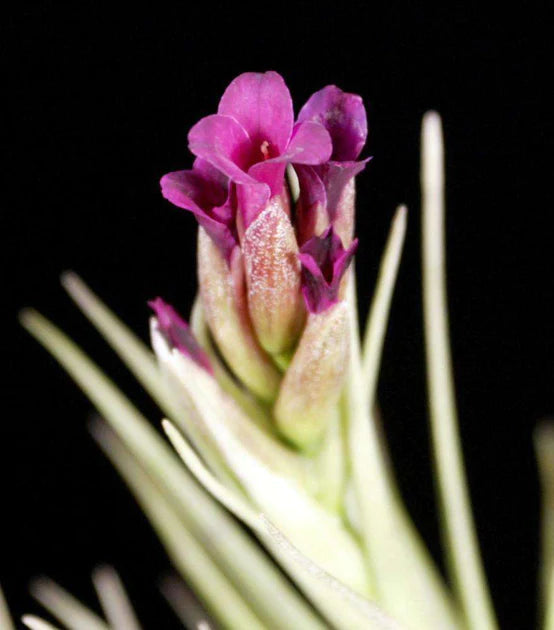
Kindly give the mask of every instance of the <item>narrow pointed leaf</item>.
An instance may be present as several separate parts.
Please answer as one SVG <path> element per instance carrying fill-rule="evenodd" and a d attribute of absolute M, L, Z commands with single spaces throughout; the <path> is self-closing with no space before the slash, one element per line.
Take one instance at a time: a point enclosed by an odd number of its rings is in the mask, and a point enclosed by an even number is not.
<path fill-rule="evenodd" d="M 192 432 L 193 440 L 202 443 L 202 439 L 195 431 L 194 424 L 188 423 L 186 413 L 173 397 L 163 378 L 155 357 L 149 348 L 113 314 L 74 272 L 67 272 L 62 275 L 62 284 L 72 298 L 85 315 L 93 324 L 164 412 L 178 422 L 180 426 Z M 205 455 L 210 465 L 218 475 L 229 483 L 233 483 L 231 474 L 221 464 L 221 460 L 206 447 Z"/>
<path fill-rule="evenodd" d="M 351 367 L 347 382 L 345 400 L 349 421 L 348 440 L 359 525 L 363 538 L 369 563 L 383 607 L 407 626 L 419 630 L 431 628 L 459 628 L 458 622 L 448 595 L 437 570 L 411 522 L 400 499 L 389 469 L 388 460 L 375 413 L 375 391 L 381 352 L 398 260 L 405 232 L 406 210 L 400 207 L 395 217 L 382 263 L 366 330 L 363 365 L 361 362 L 356 332 L 358 327 L 354 294 L 354 276 L 350 277 L 349 300 L 351 317 L 352 345 Z"/>
<path fill-rule="evenodd" d="M 22 622 L 31 630 L 60 630 L 59 628 L 40 618 L 34 615 L 24 615 L 22 618 Z M 5 630 L 9 630 L 7 626 Z M 5 626 L 0 626 L 3 628 Z"/>
<path fill-rule="evenodd" d="M 160 585 L 160 591 L 176 615 L 187 630 L 197 630 L 201 628 L 205 628 L 205 630 L 215 630 L 214 624 L 209 621 L 209 616 L 203 607 L 185 583 L 179 577 L 173 576 L 163 580 Z"/>
<path fill-rule="evenodd" d="M 70 630 L 110 630 L 109 626 L 97 615 L 84 605 L 72 595 L 53 581 L 46 577 L 42 577 L 34 581 L 31 585 L 31 593 L 35 599 L 41 603 L 46 609 Z"/>
<path fill-rule="evenodd" d="M 554 422 L 543 422 L 536 430 L 534 436 L 535 448 L 540 478 L 542 494 L 541 499 L 541 526 L 540 595 L 539 599 L 543 620 L 543 626 L 545 630 L 554 630 Z"/>
<path fill-rule="evenodd" d="M 279 526 L 301 550 L 328 571 L 362 594 L 368 594 L 370 589 L 362 552 L 358 542 L 346 528 L 341 518 L 322 507 L 308 491 L 312 482 L 309 476 L 303 482 L 302 469 L 298 466 L 303 463 L 291 453 L 268 439 L 245 417 L 231 399 L 226 399 L 214 379 L 192 361 L 183 355 L 173 352 L 173 367 L 183 389 L 190 398 L 198 414 L 228 465 L 234 472 L 253 503 Z M 333 545 L 329 547 L 329 540 L 333 540 Z"/>
<path fill-rule="evenodd" d="M 7 604 L 2 590 L 0 587 L 0 628 L 4 628 L 7 630 L 15 630 Z"/>
<path fill-rule="evenodd" d="M 142 630 L 139 624 L 122 582 L 116 571 L 111 566 L 103 566 L 95 569 L 92 575 L 92 580 L 102 606 L 105 615 L 111 627 L 111 630 Z"/>
<path fill-rule="evenodd" d="M 449 344 L 448 315 L 446 288 L 444 219 L 444 175 L 441 121 L 438 114 L 430 112 L 423 118 L 421 175 L 422 197 L 422 246 L 424 324 L 429 405 L 438 494 L 443 515 L 444 539 L 451 578 L 464 615 L 469 626 L 476 630 L 491 630 L 497 626 L 480 553 L 467 485 L 459 434 L 451 356 Z"/>
<path fill-rule="evenodd" d="M 199 489 L 186 472 L 171 449 L 146 420 L 67 336 L 35 311 L 25 311 L 21 316 L 22 323 L 58 360 L 88 396 L 137 459 L 167 492 L 178 507 L 180 516 L 203 544 L 209 547 L 213 556 L 245 596 L 260 612 L 281 622 L 286 610 L 289 622 L 308 628 L 313 615 L 294 589 L 259 548 L 211 497 Z"/>
<path fill-rule="evenodd" d="M 260 539 L 277 560 L 332 625 L 339 630 L 347 628 L 351 630 L 401 630 L 402 626 L 382 611 L 372 602 L 356 593 L 321 568 L 294 546 L 278 527 L 263 514 L 257 512 L 243 497 L 237 496 L 230 490 L 226 488 L 209 472 L 177 429 L 167 421 L 162 424 L 168 436 L 183 460 L 202 485 L 257 534 Z"/>
<path fill-rule="evenodd" d="M 183 524 L 178 514 L 164 495 L 114 435 L 96 428 L 95 437 L 106 454 L 122 476 L 152 524 L 176 567 L 222 625 L 231 630 L 242 630 L 246 628 L 261 630 L 266 627 L 255 614 L 230 581 L 217 566 L 203 547 Z"/>

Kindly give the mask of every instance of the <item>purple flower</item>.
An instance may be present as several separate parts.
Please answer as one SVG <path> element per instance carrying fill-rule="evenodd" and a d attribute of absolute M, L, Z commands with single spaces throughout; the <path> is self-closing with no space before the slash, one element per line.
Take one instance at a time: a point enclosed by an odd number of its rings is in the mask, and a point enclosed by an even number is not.
<path fill-rule="evenodd" d="M 310 121 L 319 123 L 326 128 L 332 139 L 332 153 L 329 161 L 320 165 L 296 167 L 301 186 L 300 213 L 301 234 L 305 236 L 313 234 L 310 230 L 323 220 L 317 216 L 324 207 L 328 223 L 340 223 L 337 230 L 345 240 L 350 241 L 353 227 L 353 199 L 348 199 L 348 186 L 356 175 L 363 170 L 368 160 L 356 161 L 365 143 L 367 136 L 367 120 L 365 108 L 360 96 L 344 92 L 334 85 L 330 85 L 313 94 L 302 108 L 297 119 L 301 123 Z M 314 199 L 318 205 L 314 205 Z"/>
<path fill-rule="evenodd" d="M 228 177 L 237 187 L 237 199 L 245 229 L 265 207 L 271 197 L 283 194 L 285 168 L 287 163 L 315 165 L 327 162 L 331 156 L 332 150 L 330 134 L 319 121 L 307 120 L 294 124 L 294 114 L 290 93 L 282 77 L 275 72 L 242 74 L 232 81 L 221 98 L 217 114 L 202 118 L 189 132 L 189 147 L 192 153 L 205 160 Z"/>
<path fill-rule="evenodd" d="M 341 281 L 357 248 L 358 241 L 356 238 L 346 250 L 332 225 L 320 236 L 314 236 L 305 243 L 300 250 L 299 256 L 302 266 L 302 291 L 307 307 L 311 313 L 321 313 L 339 301 L 339 292 Z"/>
<path fill-rule="evenodd" d="M 148 304 L 156 314 L 159 330 L 166 340 L 170 348 L 176 348 L 186 356 L 194 360 L 197 364 L 205 369 L 212 375 L 213 371 L 209 358 L 197 341 L 186 322 L 169 303 L 166 303 L 162 298 L 158 297 L 148 302 Z"/>
<path fill-rule="evenodd" d="M 192 212 L 196 217 L 199 223 L 206 231 L 219 248 L 228 263 L 231 253 L 237 242 L 235 222 L 235 215 L 230 199 L 228 178 L 204 160 L 197 158 L 192 170 L 174 171 L 163 176 L 160 183 L 163 196 L 175 205 Z"/>
<path fill-rule="evenodd" d="M 313 94 L 302 108 L 298 117 L 299 122 L 311 121 L 320 123 L 327 129 L 332 139 L 333 149 L 329 160 L 337 162 L 346 162 L 356 160 L 365 144 L 367 136 L 367 119 L 364 105 L 360 96 L 344 92 L 339 88 L 333 85 L 329 85 Z"/>

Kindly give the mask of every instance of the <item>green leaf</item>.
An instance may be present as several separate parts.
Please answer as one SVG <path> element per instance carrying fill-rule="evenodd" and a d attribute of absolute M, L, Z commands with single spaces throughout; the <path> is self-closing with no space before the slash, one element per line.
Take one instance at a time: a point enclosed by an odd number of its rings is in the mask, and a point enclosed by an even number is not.
<path fill-rule="evenodd" d="M 270 621 L 269 626 L 278 628 L 286 626 L 285 619 L 294 626 L 308 629 L 320 627 L 318 619 L 266 555 L 245 533 L 239 525 L 208 495 L 200 489 L 183 467 L 172 450 L 147 421 L 84 353 L 63 333 L 37 312 L 29 310 L 21 314 L 22 323 L 57 359 L 89 397 L 100 413 L 109 423 L 132 454 L 165 491 L 175 505 L 184 524 L 210 553 L 219 567 L 230 577 L 237 588 L 264 619 Z"/>
<path fill-rule="evenodd" d="M 15 630 L 15 626 L 13 624 L 5 598 L 2 590 L 0 587 L 0 628 L 5 628 L 5 630 Z"/>
<path fill-rule="evenodd" d="M 49 578 L 42 577 L 31 583 L 31 593 L 35 599 L 41 603 L 50 613 L 71 630 L 110 630 L 109 626 L 97 615 L 84 605 L 68 592 Z"/>
<path fill-rule="evenodd" d="M 540 593 L 541 614 L 543 618 L 543 630 L 554 630 L 554 422 L 547 421 L 538 426 L 534 435 L 535 448 L 541 484 L 542 495 L 541 518 L 541 530 Z"/>
<path fill-rule="evenodd" d="M 424 323 L 430 417 L 438 495 L 443 516 L 441 523 L 451 579 L 462 611 L 470 628 L 477 630 L 490 630 L 497 627 L 494 612 L 487 585 L 470 504 L 458 427 L 451 354 L 449 344 L 448 315 L 446 289 L 444 215 L 444 175 L 442 129 L 439 114 L 430 111 L 424 117 L 422 127 L 421 183 L 422 187 L 422 247 Z"/>
<path fill-rule="evenodd" d="M 94 586 L 106 617 L 111 627 L 111 630 L 142 630 L 139 624 L 122 582 L 119 576 L 113 567 L 109 566 L 102 566 L 97 568 L 93 571 L 92 578 Z"/>
<path fill-rule="evenodd" d="M 458 628 L 459 624 L 448 594 L 434 565 L 403 505 L 389 468 L 388 459 L 375 412 L 377 376 L 392 294 L 406 227 L 406 209 L 400 206 L 394 218 L 389 238 L 382 261 L 366 329 L 363 363 L 358 352 L 357 321 L 353 279 L 350 288 L 352 361 L 345 396 L 349 422 L 348 431 L 349 450 L 356 501 L 359 512 L 359 527 L 363 537 L 369 564 L 372 569 L 379 601 L 387 611 L 411 628 L 425 630 L 432 628 Z"/>
<path fill-rule="evenodd" d="M 97 425 L 93 433 L 102 448 L 124 479 L 154 527 L 175 566 L 179 570 L 221 625 L 232 630 L 241 630 L 248 628 L 259 630 L 267 628 L 256 615 L 231 582 L 216 565 L 203 547 L 183 524 L 179 516 L 165 496 L 133 457 L 113 434 Z"/>
<path fill-rule="evenodd" d="M 34 615 L 24 615 L 22 618 L 22 622 L 31 630 L 60 630 L 57 627 Z M 4 626 L 1 627 L 4 628 Z"/>
<path fill-rule="evenodd" d="M 170 422 L 164 420 L 163 425 L 169 438 L 187 466 L 205 488 L 234 514 L 253 530 L 268 549 L 330 623 L 339 630 L 401 630 L 402 626 L 386 614 L 372 602 L 360 596 L 316 564 L 291 543 L 281 530 L 262 513 L 258 513 L 244 498 L 221 484 L 204 465 L 185 439 Z"/>

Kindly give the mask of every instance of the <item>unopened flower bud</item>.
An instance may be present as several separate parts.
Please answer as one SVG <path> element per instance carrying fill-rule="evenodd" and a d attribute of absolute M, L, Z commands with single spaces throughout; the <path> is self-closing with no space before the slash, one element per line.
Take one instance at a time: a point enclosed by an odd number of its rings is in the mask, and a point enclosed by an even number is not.
<path fill-rule="evenodd" d="M 341 296 L 341 287 L 343 277 L 357 248 L 358 242 L 356 238 L 347 249 L 344 248 L 341 240 L 335 232 L 334 227 L 330 226 L 320 237 L 315 236 L 303 245 L 300 251 L 299 258 L 302 264 L 302 291 L 309 311 L 313 313 L 321 313 L 339 300 Z"/>
<path fill-rule="evenodd" d="M 186 322 L 169 303 L 166 303 L 162 298 L 158 297 L 148 302 L 149 305 L 155 313 L 158 324 L 158 329 L 165 339 L 170 348 L 176 348 L 182 353 L 190 358 L 210 373 L 213 374 L 213 370 L 207 355 L 200 345 Z"/>

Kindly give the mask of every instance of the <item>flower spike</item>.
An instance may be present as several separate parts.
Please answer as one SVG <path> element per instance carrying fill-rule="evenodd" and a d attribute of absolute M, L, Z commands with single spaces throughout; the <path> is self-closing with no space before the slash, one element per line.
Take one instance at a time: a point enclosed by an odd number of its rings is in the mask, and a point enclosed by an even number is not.
<path fill-rule="evenodd" d="M 185 355 L 189 357 L 211 374 L 213 373 L 209 358 L 199 344 L 186 322 L 169 303 L 166 303 L 162 298 L 158 297 L 148 302 L 148 304 L 156 314 L 159 330 L 165 338 L 169 346 L 176 348 Z"/>
<path fill-rule="evenodd" d="M 358 242 L 356 238 L 346 250 L 339 237 L 335 232 L 332 225 L 320 236 L 314 236 L 302 246 L 299 256 L 302 266 L 302 290 L 308 310 L 312 313 L 322 313 L 339 300 L 341 281 L 357 248 Z"/>

